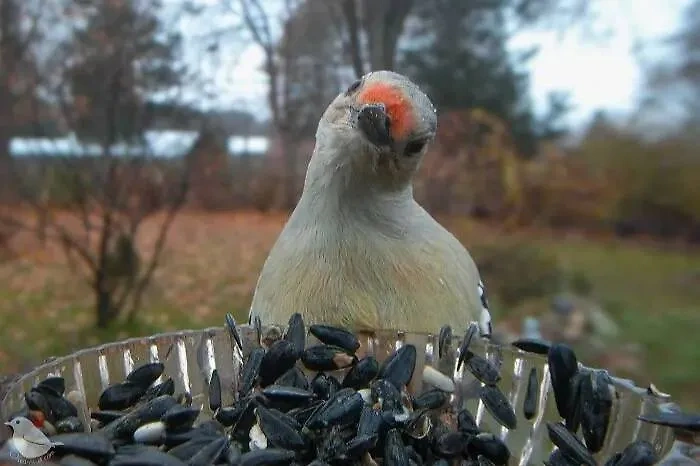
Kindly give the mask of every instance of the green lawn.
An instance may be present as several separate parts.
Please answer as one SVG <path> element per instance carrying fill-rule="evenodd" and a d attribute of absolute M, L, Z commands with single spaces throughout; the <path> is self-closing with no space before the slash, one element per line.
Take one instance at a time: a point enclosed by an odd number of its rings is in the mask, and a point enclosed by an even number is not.
<path fill-rule="evenodd" d="M 466 225 L 462 238 L 465 244 L 478 245 L 481 237 L 486 237 L 485 242 L 523 240 L 537 244 L 544 250 L 553 252 L 566 272 L 584 274 L 592 284 L 593 296 L 618 324 L 623 342 L 636 343 L 642 347 L 646 373 L 633 375 L 639 385 L 654 383 L 663 391 L 669 392 L 687 408 L 700 410 L 700 304 L 700 251 L 609 239 L 597 240 L 578 238 L 567 238 L 528 234 L 502 236 L 481 231 L 480 227 Z"/>
<path fill-rule="evenodd" d="M 585 272 L 592 282 L 598 299 L 619 323 L 624 339 L 643 345 L 650 378 L 662 389 L 678 396 L 689 406 L 700 408 L 700 285 L 700 257 L 699 253 L 665 252 L 654 248 L 628 245 L 604 245 L 581 241 L 565 241 L 552 245 L 558 255 L 571 269 Z"/>

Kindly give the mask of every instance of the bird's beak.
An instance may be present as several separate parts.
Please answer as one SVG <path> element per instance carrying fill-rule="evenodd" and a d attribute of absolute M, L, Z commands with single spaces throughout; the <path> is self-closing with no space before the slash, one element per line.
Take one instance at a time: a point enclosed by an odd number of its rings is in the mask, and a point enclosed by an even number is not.
<path fill-rule="evenodd" d="M 357 117 L 357 123 L 359 128 L 365 135 L 368 140 L 373 144 L 379 147 L 387 147 L 393 143 L 390 131 L 390 120 L 386 112 L 385 105 L 373 103 L 371 104 L 365 104 L 360 110 Z"/>

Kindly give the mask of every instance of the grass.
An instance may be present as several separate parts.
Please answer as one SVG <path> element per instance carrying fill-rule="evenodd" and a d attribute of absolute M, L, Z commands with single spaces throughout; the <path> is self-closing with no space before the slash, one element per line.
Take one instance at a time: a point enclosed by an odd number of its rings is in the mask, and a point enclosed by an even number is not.
<path fill-rule="evenodd" d="M 142 310 L 133 325 L 120 324 L 104 331 L 94 330 L 91 296 L 84 280 L 71 269 L 58 249 L 38 247 L 29 236 L 14 239 L 18 257 L 0 264 L 0 374 L 26 369 L 49 356 L 59 356 L 76 349 L 118 339 L 185 328 L 196 328 L 222 324 L 224 312 L 232 312 L 239 321 L 244 321 L 259 269 L 287 217 L 283 215 L 185 213 L 174 224 L 161 267 L 157 271 Z M 566 270 L 583 272 L 592 283 L 594 296 L 621 327 L 621 339 L 625 342 L 639 343 L 643 349 L 644 372 L 631 374 L 640 384 L 652 381 L 662 390 L 670 392 L 688 408 L 700 409 L 700 399 L 696 395 L 700 389 L 700 344 L 700 252 L 636 242 L 620 242 L 608 238 L 588 239 L 541 231 L 506 233 L 495 227 L 462 220 L 445 220 L 445 224 L 470 248 L 487 242 L 530 241 L 552 251 Z M 519 328 L 521 315 L 516 311 L 495 316 L 496 322 Z M 146 224 L 141 241 L 148 246 L 156 231 L 151 224 Z M 540 306 L 535 312 L 548 313 L 546 306 Z"/>
<path fill-rule="evenodd" d="M 640 385 L 652 382 L 663 391 L 669 392 L 689 408 L 700 409 L 700 339 L 700 251 L 679 247 L 663 246 L 649 242 L 616 240 L 612 238 L 596 238 L 570 237 L 543 232 L 527 232 L 515 234 L 504 234 L 480 225 L 461 222 L 452 222 L 451 231 L 462 231 L 462 241 L 467 245 L 478 245 L 481 238 L 491 241 L 530 241 L 554 253 L 565 270 L 570 273 L 582 272 L 593 284 L 593 295 L 603 308 L 619 325 L 621 342 L 635 343 L 641 346 L 644 366 L 643 370 L 630 373 L 622 370 L 619 375 L 631 377 Z"/>
<path fill-rule="evenodd" d="M 700 265 L 698 253 L 671 252 L 629 245 L 615 246 L 576 241 L 556 244 L 557 253 L 574 269 L 585 271 L 594 284 L 600 301 L 621 327 L 623 339 L 641 344 L 649 370 L 646 382 L 651 380 L 664 389 L 681 395 L 696 407 L 700 407 L 700 399 L 697 395 L 700 390 L 700 348 L 698 337 L 700 329 Z"/>

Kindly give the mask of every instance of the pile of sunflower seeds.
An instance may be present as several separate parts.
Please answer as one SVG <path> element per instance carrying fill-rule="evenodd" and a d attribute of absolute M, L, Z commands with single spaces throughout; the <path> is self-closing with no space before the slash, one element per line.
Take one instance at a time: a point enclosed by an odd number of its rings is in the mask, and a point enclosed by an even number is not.
<path fill-rule="evenodd" d="M 10 425 L 20 428 L 17 416 L 24 417 L 43 430 L 54 444 L 52 459 L 62 465 L 165 466 L 229 465 L 242 466 L 281 465 L 384 465 L 388 466 L 453 465 L 508 465 L 512 454 L 498 435 L 480 429 L 473 415 L 466 409 L 456 409 L 451 401 L 455 387 L 453 379 L 432 368 L 426 368 L 422 393 L 409 393 L 407 386 L 413 377 L 417 358 L 417 347 L 405 343 L 380 364 L 374 356 L 356 357 L 361 343 L 354 334 L 340 327 L 316 324 L 307 329 L 300 314 L 292 315 L 284 334 L 273 340 L 263 338 L 260 322 L 256 322 L 258 345 L 249 352 L 236 385 L 238 390 L 231 405 L 222 404 L 222 384 L 216 368 L 209 379 L 208 398 L 213 418 L 199 423 L 201 408 L 193 405 L 190 393 L 176 393 L 173 379 L 155 383 L 164 373 L 164 364 L 157 362 L 137 366 L 124 380 L 105 389 L 99 397 L 99 409 L 91 412 L 90 433 L 79 419 L 74 392 L 66 393 L 64 378 L 48 377 L 25 394 L 26 408 L 13 416 Z M 550 466 L 597 465 L 593 455 L 602 449 L 610 420 L 613 392 L 605 371 L 581 371 L 574 353 L 567 345 L 522 339 L 512 344 L 520 350 L 547 355 L 555 400 L 562 422 L 550 422 L 545 425 L 555 449 L 544 464 Z M 478 333 L 478 326 L 472 323 L 459 347 L 457 368 L 465 367 L 481 384 L 479 397 L 493 418 L 506 429 L 517 429 L 516 410 L 497 386 L 502 376 L 493 362 L 469 350 L 472 341 Z M 605 466 L 650 466 L 658 460 L 652 445 L 639 439 L 608 459 Z M 520 408 L 528 421 L 536 415 L 539 385 L 535 367 L 529 374 L 525 399 Z M 226 326 L 234 344 L 243 355 L 243 345 L 233 317 L 226 315 Z M 443 327 L 438 335 L 440 356 L 453 336 L 450 327 Z M 306 347 L 307 333 L 312 334 L 320 344 Z M 344 378 L 334 376 L 344 369 Z"/>

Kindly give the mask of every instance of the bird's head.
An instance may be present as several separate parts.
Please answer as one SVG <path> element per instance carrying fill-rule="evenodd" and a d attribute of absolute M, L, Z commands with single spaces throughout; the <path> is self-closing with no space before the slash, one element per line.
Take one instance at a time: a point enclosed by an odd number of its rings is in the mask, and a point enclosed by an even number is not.
<path fill-rule="evenodd" d="M 21 437 L 37 429 L 32 422 L 28 419 L 20 416 L 12 419 L 11 421 L 3 423 L 7 426 L 12 430 L 14 435 Z"/>
<path fill-rule="evenodd" d="M 369 183 L 369 187 L 390 190 L 400 189 L 408 185 L 419 166 L 426 149 L 435 136 L 437 124 L 436 110 L 427 95 L 414 83 L 405 76 L 389 71 L 375 71 L 367 74 L 353 83 L 333 100 L 322 116 L 317 132 L 316 150 L 307 176 L 327 177 L 340 174 L 343 179 L 355 185 Z"/>

